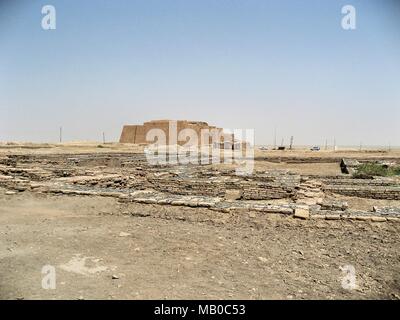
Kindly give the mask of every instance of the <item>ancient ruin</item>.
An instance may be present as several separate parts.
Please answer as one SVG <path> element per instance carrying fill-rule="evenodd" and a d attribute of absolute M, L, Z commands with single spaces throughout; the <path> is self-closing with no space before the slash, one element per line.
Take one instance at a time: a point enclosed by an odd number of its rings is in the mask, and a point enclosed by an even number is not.
<path fill-rule="evenodd" d="M 331 176 L 294 173 L 288 170 L 255 170 L 252 176 L 237 176 L 234 169 L 221 168 L 211 165 L 150 165 L 143 154 L 116 153 L 104 154 L 48 155 L 44 156 L 36 155 L 26 156 L 12 155 L 0 157 L 0 187 L 8 189 L 10 193 L 26 191 L 57 194 L 116 197 L 122 202 L 131 202 L 175 206 L 200 207 L 223 212 L 242 210 L 266 213 L 276 213 L 287 214 L 302 218 L 351 219 L 385 221 L 400 221 L 400 208 L 394 207 L 371 206 L 369 210 L 360 210 L 349 207 L 345 200 L 332 199 L 331 195 L 341 195 L 368 199 L 400 200 L 400 186 L 398 177 L 375 177 L 371 179 L 357 179 L 345 174 Z M 305 163 L 316 161 L 312 158 L 296 159 Z M 290 158 L 278 160 L 290 162 Z M 350 161 L 343 160 L 342 165 Z M 277 161 L 273 158 L 268 161 Z"/>
<path fill-rule="evenodd" d="M 234 138 L 232 134 L 224 133 L 222 128 L 208 125 L 206 122 L 181 120 L 176 121 L 170 120 L 154 120 L 152 121 L 146 122 L 142 125 L 125 125 L 123 128 L 120 139 L 120 143 L 147 144 L 154 142 L 154 137 L 148 136 L 149 132 L 154 129 L 163 131 L 165 133 L 165 145 L 177 144 L 182 145 L 188 142 L 188 135 L 193 134 L 192 142 L 197 145 L 200 143 L 210 145 L 214 142 L 219 143 L 228 143 L 230 148 L 234 142 Z M 213 137 L 218 141 L 213 141 Z"/>
<path fill-rule="evenodd" d="M 308 297 L 366 298 L 381 295 L 393 297 L 392 274 L 398 274 L 400 233 L 400 175 L 358 178 L 350 172 L 358 172 L 360 165 L 371 163 L 400 164 L 400 157 L 395 152 L 321 152 L 289 150 L 255 151 L 253 172 L 247 175 L 237 175 L 235 163 L 175 163 L 151 164 L 145 151 L 149 145 L 110 143 L 96 144 L 8 144 L 0 145 L 0 237 L 3 269 L 15 268 L 18 272 L 7 283 L 15 283 L 23 273 L 38 280 L 30 291 L 22 293 L 28 298 L 41 296 L 75 298 L 81 296 L 107 297 L 109 291 L 117 297 L 137 297 L 136 288 L 143 290 L 164 281 L 165 288 L 161 295 L 166 297 L 174 289 L 178 298 L 190 278 L 193 284 L 186 293 L 195 296 L 204 289 L 204 283 L 227 283 L 228 293 L 237 291 L 245 298 L 259 298 L 259 292 L 270 293 L 269 287 L 258 286 L 269 272 L 273 272 L 271 281 L 282 289 L 283 298 L 290 291 Z M 349 262 L 361 269 L 363 291 L 345 292 L 340 285 L 341 267 Z M 61 291 L 40 288 L 41 267 L 52 262 L 57 269 L 57 278 L 67 280 Z M 246 277 L 237 288 L 232 286 L 231 276 L 235 274 Z M 10 290 L 6 296 L 12 298 L 21 296 L 20 291 Z M 160 291 L 146 293 L 145 297 L 159 297 Z M 174 148 L 167 147 L 168 157 Z M 63 292 L 70 285 L 70 294 Z M 173 289 L 180 277 L 180 285 Z"/>

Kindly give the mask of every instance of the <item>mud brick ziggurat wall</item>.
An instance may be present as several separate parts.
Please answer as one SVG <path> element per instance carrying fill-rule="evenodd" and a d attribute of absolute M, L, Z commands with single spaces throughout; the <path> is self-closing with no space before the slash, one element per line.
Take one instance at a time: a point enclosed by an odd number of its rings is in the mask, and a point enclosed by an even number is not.
<path fill-rule="evenodd" d="M 152 129 L 161 129 L 165 134 L 166 140 L 166 144 L 171 144 L 170 140 L 170 120 L 155 120 L 146 122 L 142 125 L 124 125 L 120 139 L 120 143 L 128 143 L 141 144 L 150 143 L 153 141 L 147 141 L 146 138 L 147 133 Z M 205 122 L 196 121 L 178 120 L 176 123 L 177 133 L 184 129 L 193 129 L 200 141 L 201 134 L 201 130 L 205 129 L 212 130 L 217 130 L 221 135 L 224 129 L 213 126 L 210 126 Z M 223 134 L 221 140 L 225 140 L 229 135 L 232 142 L 233 140 L 233 135 Z M 186 141 L 178 141 L 177 144 L 184 144 Z M 210 136 L 209 141 L 210 145 L 212 141 Z"/>

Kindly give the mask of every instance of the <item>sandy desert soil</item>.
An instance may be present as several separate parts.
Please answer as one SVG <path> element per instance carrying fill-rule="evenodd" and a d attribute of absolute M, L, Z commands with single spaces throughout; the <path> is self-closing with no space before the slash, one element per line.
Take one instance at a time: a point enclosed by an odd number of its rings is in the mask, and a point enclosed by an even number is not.
<path fill-rule="evenodd" d="M 119 203 L 115 198 L 53 196 L 26 192 L 15 195 L 5 195 L 5 190 L 0 190 L 0 299 L 7 299 L 354 299 L 392 299 L 400 297 L 400 225 L 396 223 L 380 223 L 352 221 L 302 221 L 279 215 L 230 214 L 218 213 L 207 209 Z M 346 265 L 355 266 L 357 290 L 344 290 L 341 285 L 343 274 L 340 268 Z M 43 265 L 53 265 L 56 269 L 56 290 L 41 289 Z"/>
<path fill-rule="evenodd" d="M 400 223 L 392 221 L 380 222 L 349 220 L 300 220 L 287 215 L 244 211 L 221 212 L 203 208 L 125 202 L 113 197 L 87 196 L 43 193 L 30 191 L 12 192 L 0 187 L 0 299 L 400 299 Z M 260 170 L 285 169 L 303 175 L 340 175 L 339 158 L 400 158 L 400 152 L 366 151 L 315 152 L 297 150 L 293 151 L 257 151 L 255 169 Z M 0 155 L 36 155 L 128 152 L 141 153 L 144 146 L 112 144 L 105 145 L 91 144 L 1 144 Z M 400 207 L 400 201 L 358 198 L 332 194 L 326 196 L 348 202 L 351 208 L 369 210 L 375 205 Z M 48 264 L 56 269 L 56 289 L 42 289 L 42 268 Z M 353 266 L 355 270 L 356 289 L 347 290 L 342 287 L 345 266 Z M 295 157 L 321 159 L 310 163 L 295 163 Z M 286 201 L 278 199 L 270 203 Z"/>
<path fill-rule="evenodd" d="M 37 143 L 7 142 L 9 143 L 0 142 L 0 154 L 38 154 L 71 153 L 77 153 L 128 152 L 142 153 L 145 147 L 144 145 L 131 144 L 125 143 L 124 144 L 112 142 L 104 144 L 99 142 L 79 142 L 61 143 Z M 308 147 L 297 147 L 292 150 L 286 150 L 282 151 L 276 150 L 260 150 L 256 146 L 254 150 L 255 159 L 270 158 L 301 157 L 335 158 L 339 159 L 344 157 L 349 158 L 373 158 L 377 157 L 382 158 L 400 158 L 400 148 L 392 148 L 389 150 L 386 148 L 379 148 L 368 150 L 360 150 L 352 148 L 340 148 L 336 151 L 328 150 L 322 150 L 317 152 L 308 150 Z"/>

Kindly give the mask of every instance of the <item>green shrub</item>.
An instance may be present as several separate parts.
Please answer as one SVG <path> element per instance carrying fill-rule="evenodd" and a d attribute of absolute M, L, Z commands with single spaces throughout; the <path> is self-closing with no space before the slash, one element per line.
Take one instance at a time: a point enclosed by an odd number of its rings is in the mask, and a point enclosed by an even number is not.
<path fill-rule="evenodd" d="M 400 175 L 400 166 L 395 166 L 397 167 L 390 167 L 389 170 L 389 175 L 393 176 L 394 175 Z"/>
<path fill-rule="evenodd" d="M 356 171 L 353 175 L 353 177 L 358 178 L 371 178 L 374 176 L 385 176 L 383 177 L 389 176 L 400 175 L 400 168 L 399 166 L 393 167 L 388 167 L 380 164 L 374 163 L 366 163 L 359 165 Z"/>

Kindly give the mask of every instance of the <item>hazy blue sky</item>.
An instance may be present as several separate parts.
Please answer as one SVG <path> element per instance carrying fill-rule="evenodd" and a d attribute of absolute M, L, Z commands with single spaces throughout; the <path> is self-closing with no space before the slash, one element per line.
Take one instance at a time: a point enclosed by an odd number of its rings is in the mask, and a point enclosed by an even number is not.
<path fill-rule="evenodd" d="M 226 128 L 254 128 L 257 144 L 272 144 L 275 125 L 279 144 L 283 136 L 287 142 L 292 134 L 297 144 L 322 144 L 336 136 L 338 145 L 358 145 L 361 141 L 366 145 L 400 145 L 400 1 L 278 0 L 144 0 L 138 1 L 106 0 L 58 0 L 36 1 L 0 0 L 0 141 L 57 141 L 59 126 L 63 126 L 65 140 L 100 140 L 103 130 L 109 140 L 118 140 L 123 124 L 138 124 L 153 119 L 180 119 L 201 120 Z M 348 31 L 341 29 L 342 5 L 352 4 L 357 10 L 357 29 Z M 47 3 L 56 7 L 57 29 L 45 31 L 41 26 L 41 7 Z"/>

